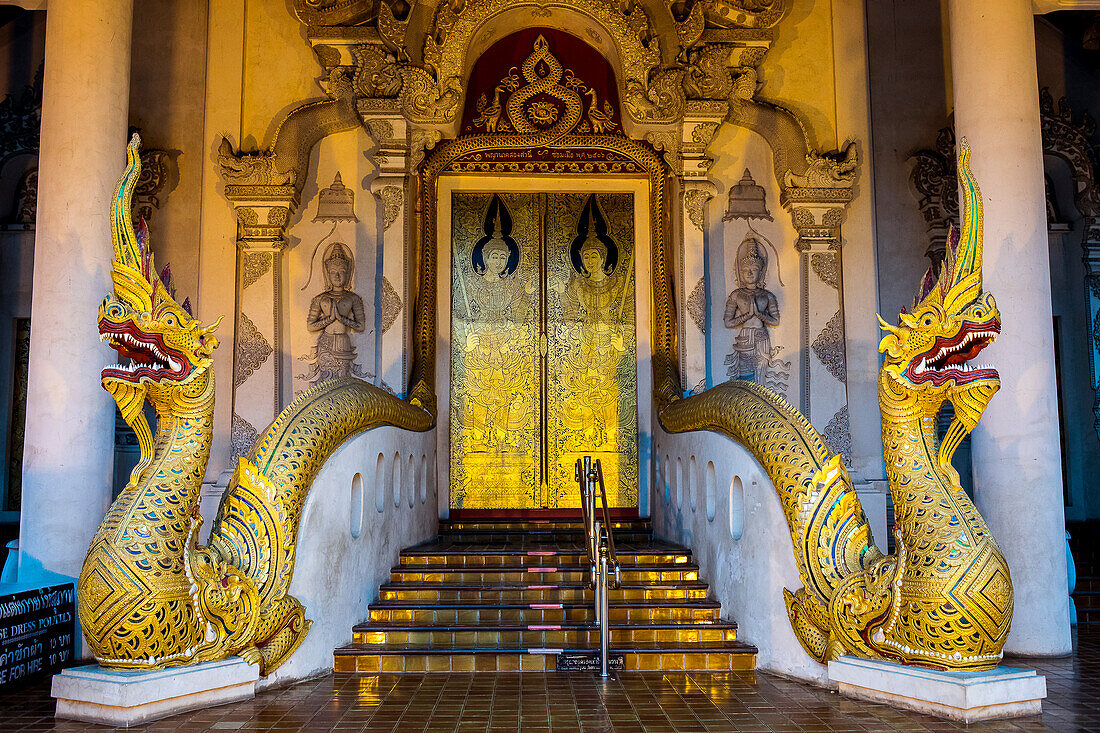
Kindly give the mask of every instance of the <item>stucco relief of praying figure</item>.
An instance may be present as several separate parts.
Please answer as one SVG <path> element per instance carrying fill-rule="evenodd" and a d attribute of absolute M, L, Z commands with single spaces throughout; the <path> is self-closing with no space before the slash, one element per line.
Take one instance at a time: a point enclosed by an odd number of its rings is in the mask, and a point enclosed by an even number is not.
<path fill-rule="evenodd" d="M 762 385 L 768 384 L 769 369 L 778 350 L 772 348 L 769 329 L 779 326 L 780 316 L 776 295 L 765 288 L 766 270 L 768 262 L 767 252 L 762 242 L 750 234 L 740 244 L 737 254 L 737 269 L 738 287 L 727 298 L 724 315 L 724 326 L 734 330 L 733 352 L 726 357 L 727 375 L 730 379 L 750 380 Z"/>
<path fill-rule="evenodd" d="M 350 334 L 365 331 L 366 321 L 363 299 L 350 289 L 354 265 L 351 252 L 346 244 L 335 242 L 326 249 L 323 261 L 323 272 L 326 290 L 312 298 L 307 319 L 307 329 L 311 332 L 320 332 L 309 361 L 312 367 L 311 373 L 304 376 L 314 383 L 330 379 L 352 375 L 363 376 L 361 368 L 355 364 L 356 352 Z"/>

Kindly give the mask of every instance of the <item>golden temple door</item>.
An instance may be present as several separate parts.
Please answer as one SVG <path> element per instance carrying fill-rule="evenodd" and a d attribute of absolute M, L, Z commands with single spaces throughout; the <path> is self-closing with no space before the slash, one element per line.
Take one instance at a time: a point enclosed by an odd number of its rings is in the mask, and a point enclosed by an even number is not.
<path fill-rule="evenodd" d="M 610 505 L 629 508 L 638 506 L 637 397 L 634 258 L 634 198 L 632 193 L 454 193 L 452 199 L 450 464 L 452 509 L 530 510 L 580 507 L 572 468 L 577 457 L 590 454 L 602 460 Z"/>

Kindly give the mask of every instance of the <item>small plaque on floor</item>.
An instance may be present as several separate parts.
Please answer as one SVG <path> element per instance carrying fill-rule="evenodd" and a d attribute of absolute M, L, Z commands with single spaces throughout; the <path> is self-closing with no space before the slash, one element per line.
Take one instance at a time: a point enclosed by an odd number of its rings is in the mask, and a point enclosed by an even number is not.
<path fill-rule="evenodd" d="M 599 652 L 565 652 L 557 655 L 556 666 L 556 671 L 594 671 L 599 672 L 601 668 L 601 661 Z M 623 671 L 625 666 L 623 653 L 610 652 L 608 658 L 608 670 L 613 671 Z"/>

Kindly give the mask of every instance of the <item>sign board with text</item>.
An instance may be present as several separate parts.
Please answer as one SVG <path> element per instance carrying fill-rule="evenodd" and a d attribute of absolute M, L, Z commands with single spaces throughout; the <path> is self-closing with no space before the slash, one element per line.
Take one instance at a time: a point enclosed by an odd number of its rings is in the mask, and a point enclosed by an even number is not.
<path fill-rule="evenodd" d="M 71 583 L 8 594 L 0 595 L 0 689 L 8 689 L 53 673 L 66 666 L 71 666 L 74 657 L 75 627 L 74 588 Z"/>

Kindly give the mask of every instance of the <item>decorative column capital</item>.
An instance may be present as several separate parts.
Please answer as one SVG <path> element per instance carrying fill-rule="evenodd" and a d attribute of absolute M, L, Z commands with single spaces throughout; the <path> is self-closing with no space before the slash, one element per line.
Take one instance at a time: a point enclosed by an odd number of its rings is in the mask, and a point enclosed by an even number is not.
<path fill-rule="evenodd" d="M 227 185 L 225 191 L 226 196 L 234 205 L 238 226 L 237 243 L 241 249 L 260 249 L 281 250 L 286 246 L 285 233 L 288 220 L 298 203 L 298 196 L 294 186 L 271 186 Z"/>
<path fill-rule="evenodd" d="M 379 177 L 404 176 L 415 167 L 410 165 L 410 161 L 416 154 L 423 158 L 423 150 L 412 151 L 412 129 L 406 120 L 398 113 L 375 109 L 365 110 L 361 107 L 360 116 L 364 127 L 370 135 L 375 146 L 373 154 L 373 159 L 378 168 Z"/>
<path fill-rule="evenodd" d="M 657 151 L 663 151 L 665 160 L 676 176 L 684 176 L 684 158 L 682 148 L 683 124 L 669 124 L 665 125 L 652 125 L 643 138 Z"/>
<path fill-rule="evenodd" d="M 706 152 L 727 113 L 727 104 L 723 102 L 694 100 L 687 103 L 683 117 L 676 124 L 648 125 L 645 140 L 656 150 L 664 153 L 664 158 L 674 175 L 684 181 L 706 179 L 714 158 Z"/>
<path fill-rule="evenodd" d="M 133 218 L 144 218 L 147 222 L 151 221 L 153 212 L 160 207 L 162 197 L 170 193 L 169 183 L 174 178 L 178 180 L 178 171 L 172 171 L 175 167 L 174 156 L 167 151 L 156 149 L 141 150 L 140 158 L 142 173 L 134 192 Z"/>
<path fill-rule="evenodd" d="M 854 186 L 858 172 L 859 160 L 858 150 L 855 141 L 849 141 L 841 150 L 830 152 L 806 151 L 803 172 L 797 173 L 790 167 L 783 174 L 780 202 L 791 214 L 793 223 L 800 236 L 795 245 L 799 251 L 838 249 L 842 246 L 840 227 L 845 217 L 847 205 L 855 198 Z"/>
<path fill-rule="evenodd" d="M 401 214 L 405 195 L 404 176 L 383 174 L 376 177 L 370 184 L 370 189 L 373 195 L 381 202 L 383 209 L 383 231 L 388 230 L 395 222 Z"/>
<path fill-rule="evenodd" d="M 1089 273 L 1100 275 L 1100 216 L 1085 216 L 1081 222 L 1082 234 L 1083 261 Z"/>
<path fill-rule="evenodd" d="M 234 153 L 230 144 L 223 137 L 218 154 L 218 161 L 223 178 L 227 181 L 224 191 L 226 198 L 234 205 L 238 226 L 238 246 L 243 249 L 282 250 L 286 244 L 284 235 L 289 216 L 299 203 L 299 190 L 295 184 L 296 170 L 279 173 L 276 154 L 272 151 L 253 153 Z"/>
<path fill-rule="evenodd" d="M 680 126 L 681 136 L 682 175 L 685 181 L 692 179 L 706 179 L 714 160 L 707 150 L 728 112 L 728 105 L 725 101 L 699 100 L 692 100 L 687 103 L 687 108 Z"/>
<path fill-rule="evenodd" d="M 949 125 L 938 132 L 935 149 L 921 149 L 912 154 L 909 159 L 915 162 L 909 178 L 918 197 L 918 203 L 926 228 L 929 242 L 925 254 L 931 261 L 934 272 L 938 274 L 941 265 L 946 256 L 946 248 L 951 224 L 958 220 L 958 182 L 955 170 L 955 147 L 954 128 Z"/>
<path fill-rule="evenodd" d="M 819 188 L 794 188 L 784 190 L 781 201 L 791 214 L 793 224 L 799 236 L 794 245 L 799 252 L 810 251 L 837 250 L 842 247 L 840 228 L 846 216 L 846 208 L 853 198 L 852 188 L 823 189 Z"/>
<path fill-rule="evenodd" d="M 428 150 L 434 147 L 443 137 L 442 132 L 438 129 L 412 125 L 408 126 L 408 170 L 413 172 L 423 160 Z"/>

